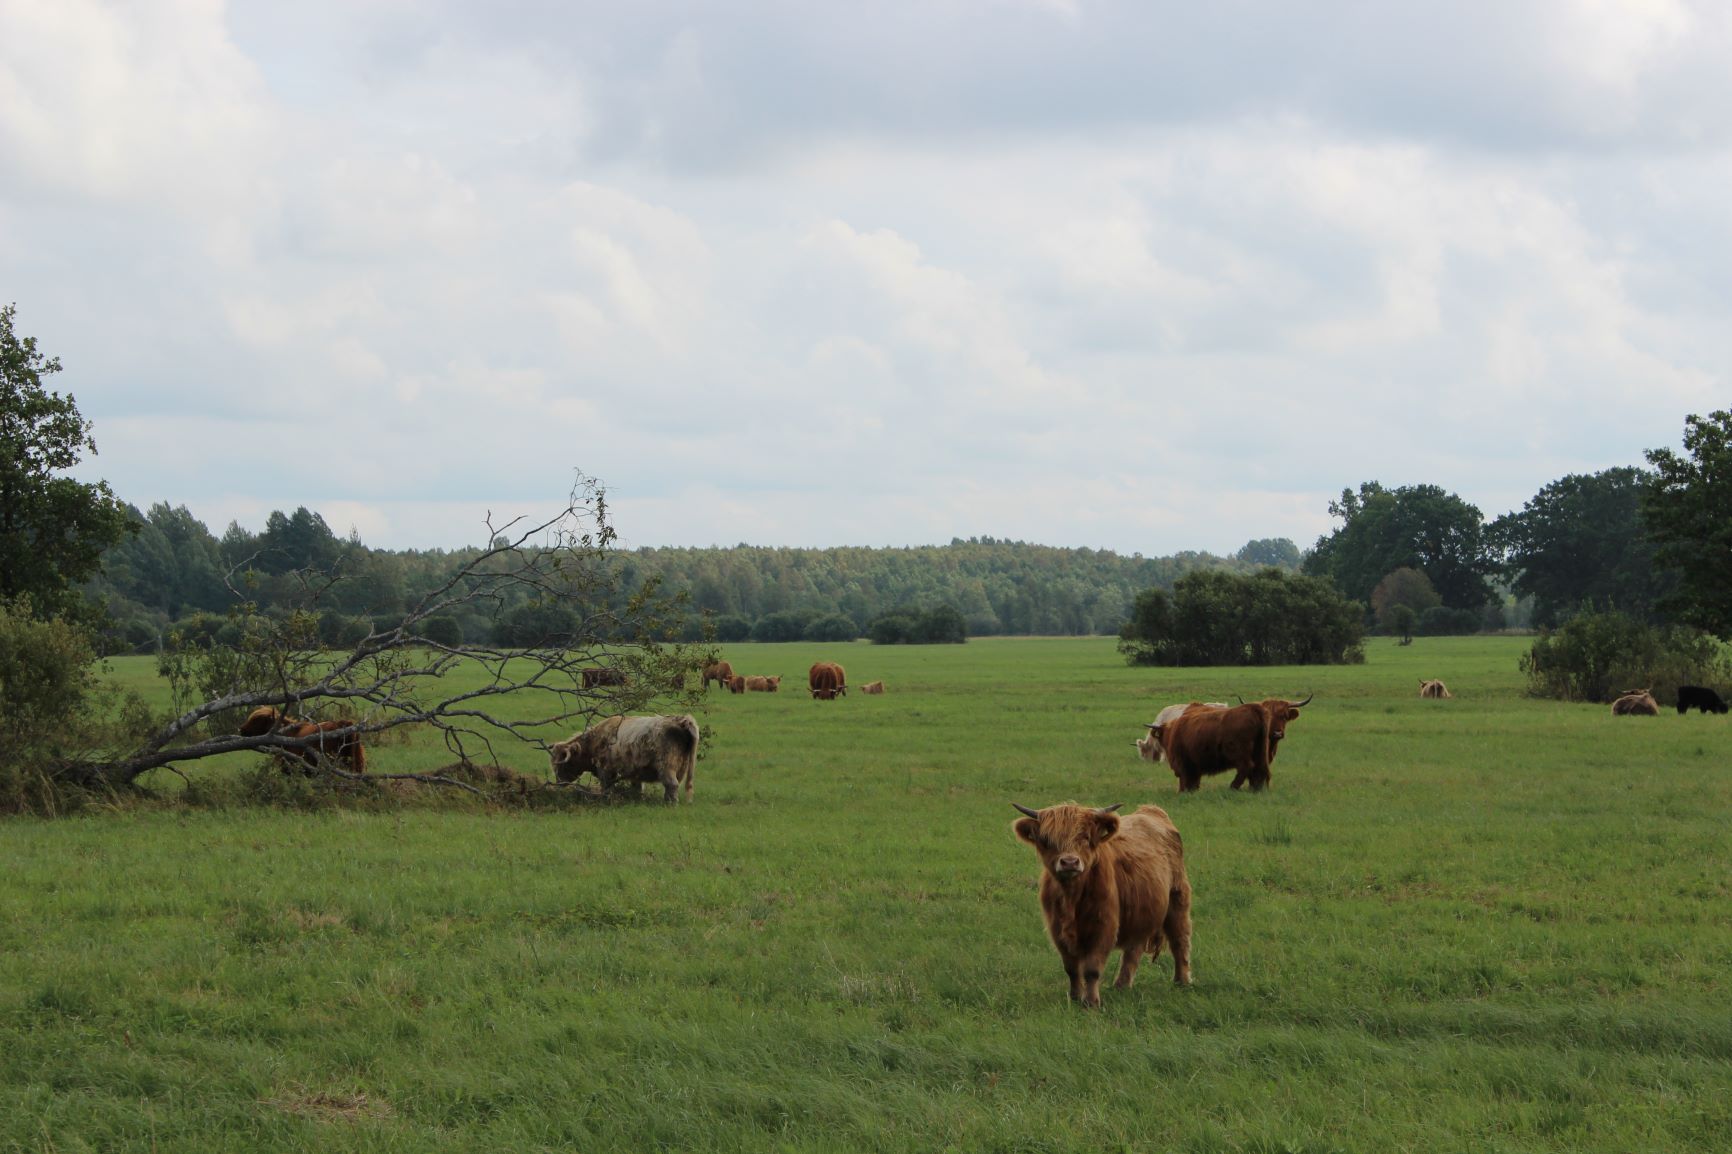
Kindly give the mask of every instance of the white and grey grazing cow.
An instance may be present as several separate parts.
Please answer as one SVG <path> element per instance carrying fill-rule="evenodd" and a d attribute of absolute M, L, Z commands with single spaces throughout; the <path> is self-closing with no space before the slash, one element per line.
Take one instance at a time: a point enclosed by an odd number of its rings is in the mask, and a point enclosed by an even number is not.
<path fill-rule="evenodd" d="M 550 762 L 559 782 L 576 781 L 585 771 L 595 775 L 605 793 L 617 782 L 635 782 L 640 793 L 643 782 L 661 782 L 667 803 L 675 803 L 678 786 L 683 782 L 686 801 L 692 800 L 693 776 L 700 732 L 694 717 L 687 715 L 608 717 L 567 740 L 550 745 Z"/>
<path fill-rule="evenodd" d="M 1143 738 L 1133 743 L 1142 758 L 1152 762 L 1162 762 L 1164 755 L 1162 745 L 1156 735 L 1156 728 L 1165 725 L 1193 708 L 1222 709 L 1228 708 L 1227 703 L 1205 702 L 1193 702 L 1169 705 L 1161 711 L 1153 723 L 1145 723 L 1149 733 Z"/>

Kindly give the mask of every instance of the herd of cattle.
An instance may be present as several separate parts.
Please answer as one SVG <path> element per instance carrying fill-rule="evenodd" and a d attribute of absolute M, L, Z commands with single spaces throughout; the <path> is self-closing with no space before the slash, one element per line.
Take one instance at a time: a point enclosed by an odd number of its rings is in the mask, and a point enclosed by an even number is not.
<path fill-rule="evenodd" d="M 1015 804 L 1022 816 L 1011 825 L 1015 837 L 1034 848 L 1042 864 L 1039 898 L 1048 934 L 1066 971 L 1071 999 L 1086 1007 L 1099 1006 L 1101 978 L 1112 950 L 1122 951 L 1115 988 L 1130 988 L 1142 959 L 1158 957 L 1163 944 L 1172 952 L 1175 983 L 1190 984 L 1191 894 L 1180 835 L 1165 810 L 1149 804 L 1121 817 L 1117 805 L 1096 809 L 1067 803 L 1038 810 Z M 1270 785 L 1272 765 L 1288 726 L 1315 695 L 1294 702 L 1280 697 L 1237 704 L 1194 701 L 1165 707 L 1134 744 L 1143 760 L 1168 763 L 1182 793 L 1198 790 L 1204 777 L 1234 770 L 1231 788 L 1259 791 Z M 689 803 L 701 730 L 691 715 L 611 716 L 549 747 L 550 766 L 558 783 L 574 783 L 584 774 L 594 775 L 604 794 L 620 783 L 640 793 L 645 783 L 659 783 L 669 804 L 682 789 Z M 286 745 L 281 752 L 315 766 L 326 755 L 357 773 L 365 772 L 365 753 L 351 721 L 308 722 L 265 706 L 250 713 L 238 731 L 246 737 L 274 733 L 305 744 Z M 778 692 L 782 677 L 737 675 L 728 661 L 718 661 L 702 668 L 704 690 L 714 682 L 734 692 Z M 846 672 L 840 664 L 820 660 L 807 673 L 812 699 L 830 701 L 847 694 Z M 1708 687 L 1680 686 L 1677 712 L 1728 713 L 1728 703 Z M 1622 693 L 1611 706 L 1613 716 L 1657 715 L 1660 707 L 1648 688 Z M 583 688 L 623 683 L 616 670 L 583 670 Z M 1440 700 L 1453 697 L 1441 679 L 1421 679 L 1419 697 Z M 863 694 L 883 693 L 882 681 L 859 686 Z"/>

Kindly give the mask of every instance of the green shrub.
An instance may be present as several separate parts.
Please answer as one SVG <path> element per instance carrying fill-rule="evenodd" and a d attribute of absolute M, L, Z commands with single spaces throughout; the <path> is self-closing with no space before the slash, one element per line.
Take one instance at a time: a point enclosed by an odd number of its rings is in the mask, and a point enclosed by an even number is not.
<path fill-rule="evenodd" d="M 785 610 L 768 614 L 758 620 L 751 632 L 751 640 L 758 642 L 788 642 L 801 640 L 808 625 L 816 615 L 806 610 Z"/>
<path fill-rule="evenodd" d="M 752 624 L 746 617 L 736 614 L 725 614 L 717 617 L 715 624 L 715 639 L 720 642 L 742 642 L 750 639 L 752 631 Z"/>
<path fill-rule="evenodd" d="M 0 605 L 0 813 L 58 808 L 50 776 L 55 765 L 80 752 L 87 735 L 86 710 L 96 684 L 94 642 L 88 630 L 59 618 L 40 620 L 33 617 L 28 604 L 23 601 Z"/>
<path fill-rule="evenodd" d="M 842 614 L 831 614 L 816 619 L 808 624 L 802 635 L 804 640 L 820 642 L 850 642 L 856 639 L 860 632 L 852 619 Z"/>
<path fill-rule="evenodd" d="M 1424 636 L 1445 636 L 1470 635 L 1479 631 L 1484 623 L 1484 615 L 1478 611 L 1437 605 L 1422 611 L 1413 629 L 1416 634 Z"/>
<path fill-rule="evenodd" d="M 908 608 L 900 608 L 877 618 L 868 624 L 866 634 L 874 644 L 964 644 L 968 635 L 967 623 L 960 612 L 947 603 L 923 612 Z"/>
<path fill-rule="evenodd" d="M 1363 608 L 1343 598 L 1330 581 L 1269 568 L 1247 577 L 1222 570 L 1197 570 L 1176 581 L 1171 594 L 1160 588 L 1147 589 L 1136 598 L 1131 619 L 1121 628 L 1119 650 L 1130 664 L 1181 666 L 1212 665 L 1350 664 L 1362 662 Z"/>
<path fill-rule="evenodd" d="M 1723 649 L 1712 636 L 1680 626 L 1652 626 L 1620 612 L 1580 613 L 1553 632 L 1543 633 L 1520 660 L 1520 670 L 1527 675 L 1530 695 L 1574 701 L 1609 702 L 1627 689 L 1649 688 L 1663 704 L 1675 704 L 1677 685 L 1724 683 L 1732 673 Z"/>

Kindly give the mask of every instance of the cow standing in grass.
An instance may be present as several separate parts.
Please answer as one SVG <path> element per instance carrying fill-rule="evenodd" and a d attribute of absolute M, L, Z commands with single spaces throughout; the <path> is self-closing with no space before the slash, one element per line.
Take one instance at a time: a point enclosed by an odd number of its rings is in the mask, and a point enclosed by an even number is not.
<path fill-rule="evenodd" d="M 819 700 L 833 700 L 838 697 L 846 695 L 845 671 L 841 665 L 833 662 L 817 662 L 812 665 L 809 671 L 809 688 L 813 698 Z"/>
<path fill-rule="evenodd" d="M 1014 835 L 1035 849 L 1043 865 L 1039 894 L 1046 927 L 1070 980 L 1070 998 L 1088 1008 L 1100 1005 L 1100 982 L 1109 953 L 1115 948 L 1123 950 L 1115 988 L 1130 988 L 1143 954 L 1156 957 L 1164 939 L 1173 953 L 1175 983 L 1190 984 L 1191 896 L 1179 834 L 1163 809 L 1147 805 L 1122 818 L 1114 812 L 1119 806 L 1097 809 L 1067 804 L 1036 811 L 1016 804 L 1023 816 L 1013 824 Z"/>
<path fill-rule="evenodd" d="M 1279 698 L 1243 704 L 1225 710 L 1191 709 L 1168 723 L 1151 727 L 1151 735 L 1161 743 L 1182 792 L 1198 790 L 1203 776 L 1234 770 L 1233 789 L 1249 783 L 1253 791 L 1260 791 L 1270 783 L 1272 762 L 1285 735 L 1286 726 L 1312 698 L 1294 702 Z"/>
<path fill-rule="evenodd" d="M 1704 713 L 1726 714 L 1730 710 L 1727 703 L 1713 688 L 1685 685 L 1678 688 L 1676 708 L 1680 716 L 1686 713 L 1693 707 Z"/>
<path fill-rule="evenodd" d="M 723 660 L 704 665 L 702 669 L 703 689 L 707 691 L 712 680 L 723 686 L 727 686 L 735 674 L 730 662 Z"/>
<path fill-rule="evenodd" d="M 594 774 L 605 794 L 617 781 L 637 784 L 639 793 L 643 782 L 661 782 L 667 803 L 674 804 L 679 785 L 683 784 L 686 801 L 691 801 L 699 728 L 691 715 L 610 717 L 549 748 L 551 766 L 559 782 L 574 782 L 585 772 Z"/>

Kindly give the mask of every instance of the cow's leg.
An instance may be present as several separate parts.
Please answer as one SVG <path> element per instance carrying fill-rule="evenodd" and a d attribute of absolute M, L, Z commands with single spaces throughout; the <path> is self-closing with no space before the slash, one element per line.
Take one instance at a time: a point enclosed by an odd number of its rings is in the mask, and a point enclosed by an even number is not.
<path fill-rule="evenodd" d="M 1234 778 L 1231 784 L 1231 788 L 1237 790 L 1246 782 L 1247 778 L 1246 770 L 1237 770 Z"/>
<path fill-rule="evenodd" d="M 1100 1006 L 1100 984 L 1106 962 L 1106 951 L 1098 953 L 1082 959 L 1081 974 L 1083 982 L 1083 989 L 1080 1001 L 1085 1008 L 1094 1008 Z"/>
<path fill-rule="evenodd" d="M 1133 943 L 1125 946 L 1122 953 L 1120 967 L 1114 984 L 1115 988 L 1125 989 L 1131 987 L 1143 952 L 1143 945 Z"/>
<path fill-rule="evenodd" d="M 676 804 L 677 798 L 678 782 L 674 775 L 664 771 L 660 778 L 661 783 L 664 790 L 664 801 L 670 805 Z"/>
<path fill-rule="evenodd" d="M 1171 890 L 1168 908 L 1161 930 L 1172 951 L 1174 962 L 1174 979 L 1176 984 L 1189 985 L 1191 981 L 1190 956 L 1191 931 L 1190 902 L 1191 894 L 1187 883 Z"/>
<path fill-rule="evenodd" d="M 1061 958 L 1069 980 L 1069 996 L 1071 1001 L 1075 1002 L 1082 1001 L 1084 997 L 1084 989 L 1079 961 L 1076 957 L 1061 950 Z"/>

